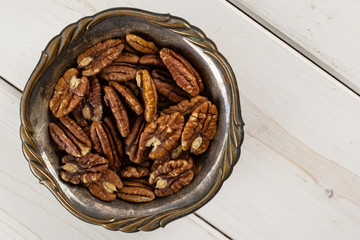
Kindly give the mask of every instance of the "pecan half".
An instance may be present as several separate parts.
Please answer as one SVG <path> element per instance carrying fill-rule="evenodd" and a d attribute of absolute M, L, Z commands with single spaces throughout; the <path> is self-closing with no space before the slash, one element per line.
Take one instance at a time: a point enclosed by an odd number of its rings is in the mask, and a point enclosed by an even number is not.
<path fill-rule="evenodd" d="M 129 45 L 136 50 L 142 53 L 149 54 L 155 54 L 159 51 L 158 49 L 153 42 L 149 41 L 146 40 L 136 35 L 132 34 L 127 34 L 126 36 L 126 40 Z"/>
<path fill-rule="evenodd" d="M 157 100 L 158 98 L 156 88 L 154 84 L 153 80 L 147 70 L 138 70 L 136 74 L 136 76 L 137 86 L 140 88 L 142 97 L 143 99 L 145 108 L 144 115 L 146 121 L 149 122 L 153 121 L 156 117 L 157 111 Z"/>
<path fill-rule="evenodd" d="M 72 112 L 73 115 L 76 121 L 79 125 L 81 127 L 89 126 L 87 121 L 84 117 L 82 111 L 83 108 L 85 104 L 85 100 L 84 100 L 80 102 Z"/>
<path fill-rule="evenodd" d="M 214 136 L 216 132 L 217 126 L 218 113 L 216 106 L 209 101 L 204 102 L 193 111 L 184 127 L 184 130 L 182 134 L 181 139 L 182 148 L 185 152 L 190 149 L 190 152 L 196 155 L 198 155 L 206 151 L 208 147 L 211 140 Z"/>
<path fill-rule="evenodd" d="M 77 77 L 79 73 L 77 69 L 71 68 L 65 72 L 63 76 L 59 79 L 55 87 L 54 93 L 49 103 L 49 107 L 55 117 L 58 118 L 62 117 L 68 114 L 73 111 L 78 104 L 83 100 L 88 90 L 89 85 L 87 77 L 83 76 L 81 79 Z"/>
<path fill-rule="evenodd" d="M 149 175 L 149 170 L 146 168 L 142 167 L 124 166 L 120 171 L 120 176 L 124 178 L 139 178 L 144 177 Z"/>
<path fill-rule="evenodd" d="M 105 117 L 103 120 L 103 124 L 106 128 L 104 129 L 108 131 L 108 134 L 112 139 L 115 145 L 115 147 L 111 147 L 114 153 L 114 150 L 121 161 L 124 160 L 124 156 L 123 145 L 120 134 L 113 122 L 109 117 Z M 111 141 L 110 143 L 112 144 Z"/>
<path fill-rule="evenodd" d="M 65 164 L 61 166 L 60 176 L 64 181 L 69 182 L 75 184 L 79 184 L 80 182 L 86 185 L 95 181 L 99 180 L 102 174 L 108 167 L 108 160 L 104 158 L 97 154 L 88 153 L 86 156 L 78 158 L 71 155 L 64 156 L 62 159 L 62 163 Z"/>
<path fill-rule="evenodd" d="M 111 201 L 115 199 L 116 197 L 116 192 L 123 187 L 123 184 L 121 180 L 118 175 L 114 172 L 108 169 L 102 175 L 98 181 L 91 183 L 88 187 L 90 193 L 99 199 L 105 201 Z"/>
<path fill-rule="evenodd" d="M 166 82 L 164 82 L 158 79 L 154 79 L 154 83 L 158 92 L 169 99 L 171 101 L 177 103 L 183 100 L 188 97 L 187 93 L 177 86 L 177 85 Z"/>
<path fill-rule="evenodd" d="M 114 63 L 104 68 L 100 75 L 100 77 L 108 81 L 126 82 L 130 80 L 135 79 L 138 68 L 137 66 L 127 63 Z"/>
<path fill-rule="evenodd" d="M 141 163 L 146 160 L 148 151 L 147 149 L 141 150 L 140 151 L 139 145 L 140 137 L 145 127 L 146 122 L 145 121 L 142 115 L 141 115 L 136 118 L 136 119 L 134 123 L 131 128 L 131 130 L 129 134 L 125 139 L 125 153 L 129 156 L 129 160 L 133 162 L 138 164 Z"/>
<path fill-rule="evenodd" d="M 118 154 L 116 146 L 112 137 L 109 130 L 108 130 L 106 126 L 99 122 L 94 122 L 91 124 L 90 131 L 90 135 L 93 146 L 93 149 L 98 153 L 106 157 L 109 161 L 109 168 L 113 170 L 115 170 L 119 167 L 121 162 L 119 154 Z"/>
<path fill-rule="evenodd" d="M 161 59 L 158 55 L 148 54 L 150 55 L 145 55 L 139 58 L 139 63 L 142 65 L 156 66 L 157 67 L 163 66 L 163 64 Z"/>
<path fill-rule="evenodd" d="M 192 96 L 198 96 L 199 92 L 203 90 L 203 86 L 201 78 L 199 74 L 191 65 L 188 61 L 179 54 L 167 48 L 160 49 L 160 56 L 163 62 L 170 72 L 173 78 L 179 86 L 187 92 Z"/>
<path fill-rule="evenodd" d="M 99 121 L 102 119 L 103 111 L 102 97 L 101 90 L 101 86 L 98 79 L 95 76 L 90 82 L 90 87 L 88 95 L 86 99 L 86 102 L 82 110 L 83 117 L 87 120 L 92 121 Z"/>
<path fill-rule="evenodd" d="M 184 118 L 180 113 L 175 113 L 170 115 L 164 115 L 160 117 L 155 121 L 148 123 L 144 130 L 141 134 L 140 139 L 139 148 L 144 151 L 148 148 L 152 148 L 149 154 L 149 158 L 153 159 L 161 157 L 170 152 L 177 143 L 177 141 L 180 137 L 184 124 Z"/>
<path fill-rule="evenodd" d="M 124 105 L 117 94 L 116 94 L 114 89 L 113 88 L 109 86 L 105 86 L 104 89 L 105 95 L 104 99 L 107 106 L 109 106 L 116 121 L 117 127 L 122 137 L 126 137 L 129 133 L 129 122 L 128 115 L 127 113 Z"/>
<path fill-rule="evenodd" d="M 153 163 L 151 166 L 151 171 L 154 171 L 158 166 L 163 164 L 163 163 L 171 160 L 182 159 L 187 159 L 189 158 L 189 154 L 188 156 L 187 152 L 182 151 L 182 147 L 180 143 L 177 142 L 176 144 L 171 151 L 167 152 L 166 154 L 159 158 L 154 159 Z"/>
<path fill-rule="evenodd" d="M 91 141 L 85 133 L 77 123 L 69 117 L 66 116 L 59 119 L 60 122 L 57 124 L 52 121 L 49 125 L 49 130 L 52 137 L 55 142 L 58 146 L 60 150 L 64 150 L 71 155 L 78 157 L 84 156 L 91 151 Z"/>
<path fill-rule="evenodd" d="M 149 181 L 150 184 L 156 184 L 155 188 L 155 192 L 156 196 L 163 197 L 170 195 L 178 191 L 182 188 L 186 186 L 192 181 L 194 174 L 192 170 L 192 165 L 189 161 L 180 159 L 181 160 L 173 160 L 166 162 L 159 166 L 150 174 Z"/>
<path fill-rule="evenodd" d="M 135 55 L 137 54 L 126 52 L 122 52 L 118 58 L 113 61 L 119 63 L 123 63 L 138 64 L 139 62 L 139 56 Z"/>
<path fill-rule="evenodd" d="M 171 114 L 177 112 L 185 116 L 191 114 L 193 111 L 195 109 L 204 102 L 208 100 L 206 97 L 200 96 L 196 96 L 198 97 L 194 97 L 188 100 L 184 100 L 178 103 L 177 105 L 169 107 L 168 109 L 164 109 L 161 113 L 162 114 Z"/>
<path fill-rule="evenodd" d="M 166 71 L 158 69 L 154 69 L 153 71 L 152 69 L 151 75 L 153 79 L 158 92 L 173 102 L 179 102 L 183 100 L 191 97 L 190 95 L 178 86 L 176 84 L 171 75 Z"/>
<path fill-rule="evenodd" d="M 130 107 L 137 115 L 141 115 L 143 112 L 143 108 L 141 104 L 132 91 L 128 88 L 127 87 L 116 82 L 111 81 L 109 84 L 111 86 L 122 96 L 125 101 Z"/>
<path fill-rule="evenodd" d="M 124 186 L 118 192 L 118 197 L 123 200 L 133 202 L 139 203 L 142 202 L 147 202 L 152 201 L 155 197 L 155 195 L 152 188 L 145 184 L 139 181 L 133 180 L 124 180 L 123 182 Z"/>
<path fill-rule="evenodd" d="M 119 57 L 124 47 L 123 42 L 119 39 L 110 39 L 103 42 L 101 42 L 88 49 L 84 52 L 78 56 L 77 60 L 78 68 L 86 68 L 81 72 L 85 76 L 92 76 L 98 73 L 104 68 L 112 63 L 115 59 Z"/>

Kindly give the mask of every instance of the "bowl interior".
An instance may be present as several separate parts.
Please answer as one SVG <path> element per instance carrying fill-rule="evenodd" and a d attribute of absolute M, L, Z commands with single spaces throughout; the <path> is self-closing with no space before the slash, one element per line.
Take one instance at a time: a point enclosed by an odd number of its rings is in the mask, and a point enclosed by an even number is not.
<path fill-rule="evenodd" d="M 113 16 L 99 22 L 91 28 L 84 31 L 81 36 L 70 44 L 58 55 L 36 83 L 30 96 L 28 115 L 30 123 L 34 130 L 33 136 L 40 153 L 53 177 L 58 181 L 60 188 L 78 210 L 91 217 L 100 219 L 138 217 L 152 215 L 172 209 L 179 209 L 193 205 L 200 201 L 211 189 L 219 176 L 219 169 L 223 163 L 223 149 L 229 132 L 230 100 L 231 93 L 222 66 L 199 45 L 194 44 L 185 37 L 168 28 L 163 27 L 144 18 L 133 16 Z M 93 197 L 85 188 L 65 183 L 58 178 L 59 161 L 65 152 L 58 151 L 49 134 L 48 125 L 50 121 L 50 114 L 48 104 L 57 81 L 69 67 L 76 67 L 76 57 L 89 47 L 101 41 L 112 38 L 122 38 L 129 33 L 139 34 L 154 41 L 159 48 L 168 47 L 178 52 L 189 60 L 202 76 L 205 86 L 205 95 L 215 103 L 218 109 L 219 115 L 217 132 L 208 149 L 203 155 L 198 156 L 193 160 L 201 164 L 201 169 L 189 186 L 166 198 L 157 198 L 152 202 L 137 204 L 124 201 L 117 199 L 109 203 L 101 201 Z"/>

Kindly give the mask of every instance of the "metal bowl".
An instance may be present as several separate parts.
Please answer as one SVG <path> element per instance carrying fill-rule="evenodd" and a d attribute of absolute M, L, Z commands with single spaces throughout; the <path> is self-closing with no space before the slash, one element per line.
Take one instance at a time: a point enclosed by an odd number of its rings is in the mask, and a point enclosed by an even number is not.
<path fill-rule="evenodd" d="M 165 225 L 169 222 L 193 212 L 208 202 L 218 191 L 223 183 L 229 176 L 240 155 L 240 148 L 243 138 L 243 123 L 241 117 L 240 103 L 236 80 L 232 70 L 225 58 L 218 52 L 214 43 L 199 29 L 191 25 L 183 19 L 166 14 L 157 14 L 136 9 L 122 8 L 117 8 L 104 11 L 90 17 L 86 17 L 68 26 L 58 35 L 51 40 L 43 52 L 39 61 L 29 79 L 25 88 L 21 103 L 21 136 L 23 144 L 23 151 L 33 173 L 55 196 L 64 207 L 77 217 L 87 222 L 103 226 L 108 229 L 129 232 L 133 232 L 141 230 L 149 231 Z M 203 166 L 189 186 L 172 195 L 165 198 L 158 198 L 151 202 L 138 204 L 127 202 L 117 199 L 109 203 L 100 201 L 92 196 L 85 188 L 67 184 L 60 180 L 58 176 L 60 156 L 49 136 L 48 126 L 50 119 L 48 104 L 57 81 L 67 69 L 75 65 L 75 60 L 78 55 L 91 46 L 106 39 L 125 36 L 129 32 L 142 34 L 153 40 L 159 47 L 168 47 L 183 54 L 199 71 L 204 81 L 206 90 L 205 94 L 215 103 L 219 111 L 218 130 L 208 150 L 196 160 Z"/>

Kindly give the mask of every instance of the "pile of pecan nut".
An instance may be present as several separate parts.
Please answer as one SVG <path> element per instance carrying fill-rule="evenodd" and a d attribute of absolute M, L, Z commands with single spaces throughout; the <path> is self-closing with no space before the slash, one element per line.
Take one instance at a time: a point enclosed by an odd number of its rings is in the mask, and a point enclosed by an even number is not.
<path fill-rule="evenodd" d="M 49 131 L 59 150 L 64 150 L 67 154 L 61 160 L 59 175 L 61 179 L 67 182 L 84 186 L 96 197 L 104 201 L 112 201 L 117 197 L 124 200 L 134 202 L 147 202 L 153 200 L 156 196 L 163 197 L 173 194 L 189 184 L 198 170 L 193 160 L 194 156 L 204 153 L 207 149 L 216 132 L 218 114 L 216 106 L 205 97 L 198 95 L 205 89 L 201 77 L 191 64 L 181 55 L 167 48 L 159 49 L 154 43 L 134 34 L 129 34 L 123 39 L 110 39 L 96 44 L 77 57 L 77 68 L 68 69 L 58 81 L 49 105 L 55 120 L 49 124 Z"/>

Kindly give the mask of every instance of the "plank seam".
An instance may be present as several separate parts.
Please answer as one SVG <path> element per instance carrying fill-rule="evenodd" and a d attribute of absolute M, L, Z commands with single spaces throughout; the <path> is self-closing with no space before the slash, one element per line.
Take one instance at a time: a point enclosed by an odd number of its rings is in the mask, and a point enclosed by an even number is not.
<path fill-rule="evenodd" d="M 233 240 L 233 238 L 232 238 L 221 230 L 211 223 L 199 215 L 200 214 L 194 213 L 195 216 L 210 226 L 218 232 L 225 237 L 230 240 Z"/>
<path fill-rule="evenodd" d="M 345 83 L 348 80 L 340 74 L 332 71 L 330 66 L 323 62 L 317 57 L 304 48 L 288 37 L 283 33 L 264 19 L 243 4 L 235 0 L 225 0 L 227 2 L 249 18 L 281 41 L 291 48 L 320 69 L 333 78 L 356 95 L 360 97 L 360 89 L 358 90 L 352 89 L 358 87 L 354 86 L 348 86 L 353 84 Z"/>
<path fill-rule="evenodd" d="M 20 93 L 23 93 L 23 91 L 21 90 L 9 81 L 5 79 L 5 78 L 0 75 L 0 79 L 2 80 L 8 84 L 15 89 Z"/>

